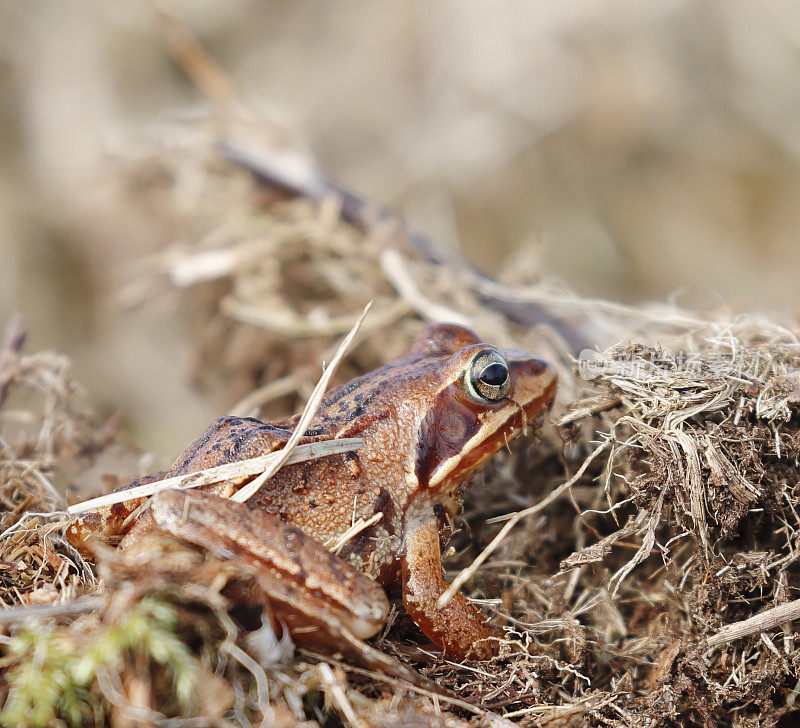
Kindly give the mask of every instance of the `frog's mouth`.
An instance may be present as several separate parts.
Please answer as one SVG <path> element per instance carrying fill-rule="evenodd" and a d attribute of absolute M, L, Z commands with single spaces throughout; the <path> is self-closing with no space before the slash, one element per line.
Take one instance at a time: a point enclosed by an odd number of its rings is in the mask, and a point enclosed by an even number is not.
<path fill-rule="evenodd" d="M 526 355 L 518 358 L 508 357 L 513 384 L 501 407 L 484 410 L 477 414 L 477 426 L 457 451 L 439 463 L 429 474 L 427 487 L 445 490 L 457 487 L 501 448 L 506 445 L 529 426 L 536 427 L 550 407 L 556 391 L 557 377 L 551 365 Z"/>

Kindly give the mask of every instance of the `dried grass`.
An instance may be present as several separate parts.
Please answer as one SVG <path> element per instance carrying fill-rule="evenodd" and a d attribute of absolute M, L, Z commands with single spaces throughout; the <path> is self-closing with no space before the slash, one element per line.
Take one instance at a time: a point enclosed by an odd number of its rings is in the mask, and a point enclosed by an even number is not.
<path fill-rule="evenodd" d="M 592 334 L 604 353 L 575 362 L 559 332 L 548 326 L 524 329 L 491 305 L 468 272 L 421 261 L 395 230 L 377 226 L 364 233 L 340 221 L 336 199 L 321 205 L 251 195 L 241 173 L 217 163 L 195 169 L 192 184 L 205 217 L 191 220 L 199 244 L 176 248 L 138 264 L 123 295 L 129 304 L 176 285 L 197 326 L 199 383 L 246 397 L 233 410 L 268 418 L 301 407 L 317 378 L 318 365 L 368 300 L 376 301 L 358 342 L 343 362 L 339 381 L 402 353 L 424 319 L 458 316 L 494 342 L 531 348 L 554 362 L 561 374 L 559 402 L 537 448 L 513 447 L 476 479 L 447 560 L 449 580 L 469 566 L 465 588 L 506 631 L 502 654 L 490 663 L 458 664 L 434 652 L 400 608 L 372 646 L 432 681 L 427 687 L 405 683 L 329 655 L 294 650 L 232 605 L 248 588 L 247 570 L 163 537 L 154 537 L 145 562 L 114 551 L 102 552 L 98 569 L 81 560 L 59 536 L 58 525 L 31 514 L 64 507 L 58 499 L 93 463 L 116 448 L 112 429 L 87 410 L 61 356 L 13 352 L 1 359 L 0 382 L 8 379 L 8 397 L 1 410 L 0 600 L 6 605 L 64 604 L 63 613 L 39 613 L 34 630 L 20 616 L 6 622 L 0 688 L 7 710 L 13 710 L 33 683 L 20 672 L 32 660 L 63 688 L 49 704 L 64 719 L 121 725 L 165 723 L 165 716 L 197 716 L 193 725 L 333 725 L 337 719 L 354 726 L 463 725 L 472 716 L 482 725 L 726 726 L 772 726 L 792 710 L 800 681 L 800 653 L 793 625 L 773 621 L 790 617 L 800 581 L 800 499 L 798 419 L 800 344 L 795 323 L 655 306 L 633 308 L 576 298 L 520 260 L 509 283 L 490 292 L 507 300 L 535 302 Z M 181 158 L 204 158 L 191 150 L 172 150 L 158 168 L 167 193 Z M 197 687 L 190 698 L 165 679 L 164 665 Z M 170 648 L 161 652 L 140 622 L 144 613 Z M 87 594 L 101 598 L 79 614 L 69 612 L 74 599 Z M 725 627 L 764 613 L 764 620 L 731 635 Z M 90 663 L 86 644 L 106 644 L 108 652 Z M 76 673 L 65 654 L 92 668 Z M 547 497 L 564 482 L 561 498 Z"/>

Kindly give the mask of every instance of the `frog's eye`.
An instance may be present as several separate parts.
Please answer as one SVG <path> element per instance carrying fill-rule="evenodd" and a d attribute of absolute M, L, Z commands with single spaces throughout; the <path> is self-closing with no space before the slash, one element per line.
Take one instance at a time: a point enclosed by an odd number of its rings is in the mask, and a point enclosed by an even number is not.
<path fill-rule="evenodd" d="M 486 350 L 478 353 L 473 359 L 465 373 L 464 380 L 464 387 L 468 395 L 478 402 L 497 402 L 503 399 L 509 390 L 510 382 L 509 367 L 503 356 L 495 350 Z"/>

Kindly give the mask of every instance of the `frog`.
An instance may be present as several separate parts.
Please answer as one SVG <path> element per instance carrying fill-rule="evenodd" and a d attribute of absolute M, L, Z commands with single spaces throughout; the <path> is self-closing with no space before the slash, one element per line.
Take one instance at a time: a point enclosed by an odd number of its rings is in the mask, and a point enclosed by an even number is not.
<path fill-rule="evenodd" d="M 484 612 L 458 592 L 440 607 L 447 585 L 443 577 L 442 555 L 462 506 L 463 494 L 476 470 L 525 429 L 538 427 L 551 407 L 558 384 L 554 366 L 526 351 L 494 346 L 462 325 L 437 323 L 423 328 L 406 355 L 329 391 L 300 444 L 340 438 L 360 438 L 364 444 L 357 450 L 284 466 L 244 504 L 229 498 L 254 476 L 183 490 L 166 490 L 147 500 L 136 498 L 83 515 L 69 526 L 66 537 L 81 553 L 92 554 L 93 543 L 114 542 L 129 550 L 155 529 L 252 565 L 260 576 L 265 598 L 296 641 L 336 641 L 343 633 L 365 640 L 382 630 L 391 609 L 385 590 L 399 582 L 404 610 L 435 646 L 454 659 L 486 660 L 498 653 L 499 635 Z M 248 417 L 222 416 L 184 450 L 166 473 L 154 473 L 123 488 L 282 450 L 300 419 L 296 416 L 268 422 Z M 339 545 L 336 555 L 326 548 L 358 523 L 369 524 Z"/>

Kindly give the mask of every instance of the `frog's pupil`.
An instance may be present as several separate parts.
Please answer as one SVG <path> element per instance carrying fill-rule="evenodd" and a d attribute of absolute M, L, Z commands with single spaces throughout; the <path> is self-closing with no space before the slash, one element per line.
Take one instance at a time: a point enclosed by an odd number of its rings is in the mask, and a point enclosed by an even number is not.
<path fill-rule="evenodd" d="M 506 380 L 508 376 L 508 370 L 503 364 L 497 363 L 493 363 L 486 367 L 481 374 L 481 380 L 488 385 L 493 386 L 501 386 Z"/>

